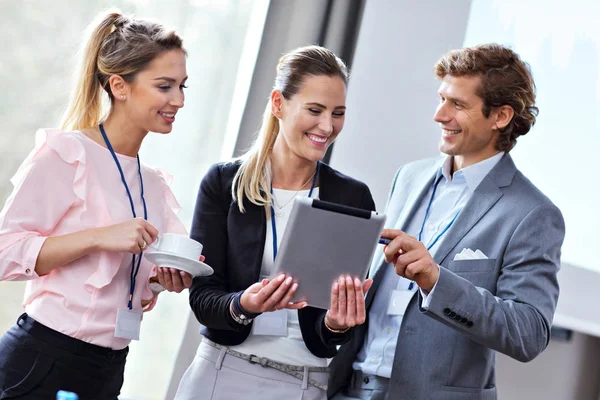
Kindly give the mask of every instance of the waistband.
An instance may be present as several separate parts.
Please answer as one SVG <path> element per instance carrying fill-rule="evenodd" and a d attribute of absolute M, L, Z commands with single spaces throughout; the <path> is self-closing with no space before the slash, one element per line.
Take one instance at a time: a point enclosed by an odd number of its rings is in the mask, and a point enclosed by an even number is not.
<path fill-rule="evenodd" d="M 128 353 L 128 347 L 118 350 L 107 348 L 93 344 L 77 339 L 54 330 L 36 321 L 25 312 L 16 321 L 17 326 L 26 331 L 35 338 L 42 341 L 55 346 L 63 350 L 81 355 L 97 357 L 98 359 L 120 361 L 124 361 Z"/>
<path fill-rule="evenodd" d="M 308 377 L 310 372 L 329 372 L 329 367 L 323 367 L 301 366 L 287 364 L 278 362 L 265 357 L 259 357 L 255 355 L 242 353 L 231 349 L 225 346 L 220 345 L 204 337 L 203 336 L 202 342 L 217 349 L 225 349 L 226 354 L 228 354 L 246 361 L 252 364 L 260 364 L 262 367 L 275 369 L 299 379 L 303 381 L 304 385 L 309 384 L 326 391 L 328 386 Z"/>

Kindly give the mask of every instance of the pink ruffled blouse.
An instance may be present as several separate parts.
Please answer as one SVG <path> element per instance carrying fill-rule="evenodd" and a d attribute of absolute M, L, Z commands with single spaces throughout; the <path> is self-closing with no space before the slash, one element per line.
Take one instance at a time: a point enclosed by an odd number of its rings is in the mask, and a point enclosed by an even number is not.
<path fill-rule="evenodd" d="M 117 309 L 127 307 L 131 265 L 131 253 L 103 252 L 91 253 L 44 276 L 38 276 L 34 269 L 39 252 L 47 237 L 63 235 L 88 229 L 112 225 L 127 221 L 133 218 L 128 198 L 113 158 L 107 149 L 79 132 L 62 132 L 56 129 L 40 130 L 36 133 L 36 146 L 12 179 L 14 189 L 0 214 L 0 280 L 28 280 L 24 297 L 24 310 L 39 322 L 55 330 L 84 341 L 113 349 L 121 349 L 129 345 L 129 340 L 114 337 Z M 169 232 L 186 234 L 186 230 L 176 215 L 180 208 L 169 187 L 170 177 L 161 171 L 141 165 L 149 221 L 161 233 Z M 143 216 L 137 163 L 136 158 L 117 154 L 133 198 L 137 216 Z M 153 295 L 148 286 L 148 280 L 154 273 L 152 264 L 143 257 L 133 298 L 134 309 L 142 311 L 141 300 L 151 300 Z"/>

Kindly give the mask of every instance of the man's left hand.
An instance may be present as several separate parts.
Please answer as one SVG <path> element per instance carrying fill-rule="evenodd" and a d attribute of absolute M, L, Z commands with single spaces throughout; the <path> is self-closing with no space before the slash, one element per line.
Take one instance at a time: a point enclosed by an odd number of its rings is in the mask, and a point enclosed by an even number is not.
<path fill-rule="evenodd" d="M 384 229 L 381 237 L 393 240 L 384 248 L 386 262 L 394 264 L 396 272 L 399 276 L 415 281 L 418 286 L 426 292 L 429 293 L 436 283 L 439 277 L 439 268 L 431 256 L 425 245 L 413 237 L 400 230 L 394 229 Z"/>

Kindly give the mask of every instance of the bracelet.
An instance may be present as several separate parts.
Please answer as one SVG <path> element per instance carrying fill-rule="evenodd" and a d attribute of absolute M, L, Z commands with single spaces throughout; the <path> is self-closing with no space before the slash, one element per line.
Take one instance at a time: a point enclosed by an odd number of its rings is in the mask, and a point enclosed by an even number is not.
<path fill-rule="evenodd" d="M 233 308 L 236 313 L 237 314 L 245 316 L 246 318 L 253 319 L 259 316 L 262 313 L 252 313 L 245 310 L 241 304 L 241 297 L 244 291 L 239 291 L 235 296 L 233 300 Z"/>
<path fill-rule="evenodd" d="M 326 321 L 326 319 L 325 317 L 323 321 L 325 326 L 330 332 L 339 334 L 348 332 L 351 328 L 352 327 L 347 327 L 343 329 L 335 329 L 329 326 Z"/>
<path fill-rule="evenodd" d="M 236 323 L 243 325 L 248 325 L 252 322 L 254 318 L 258 317 L 261 313 L 250 313 L 245 311 L 241 305 L 241 296 L 243 292 L 242 291 L 235 294 L 230 304 L 229 310 L 231 316 Z"/>
<path fill-rule="evenodd" d="M 235 322 L 241 325 L 245 326 L 250 324 L 253 320 L 254 319 L 250 319 L 246 318 L 243 314 L 237 314 L 234 309 L 234 302 L 233 299 L 230 303 L 230 305 L 229 309 L 230 315 Z"/>

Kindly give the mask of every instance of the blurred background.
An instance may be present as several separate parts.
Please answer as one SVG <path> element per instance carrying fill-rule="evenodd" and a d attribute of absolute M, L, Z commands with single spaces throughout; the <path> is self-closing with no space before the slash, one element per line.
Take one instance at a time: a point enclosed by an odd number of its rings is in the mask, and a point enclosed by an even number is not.
<path fill-rule="evenodd" d="M 33 146 L 36 129 L 56 126 L 70 91 L 75 59 L 84 28 L 97 13 L 112 6 L 137 16 L 157 19 L 181 33 L 188 53 L 189 88 L 186 92 L 186 103 L 170 136 L 151 135 L 141 150 L 141 161 L 167 170 L 174 175 L 173 189 L 182 207 L 181 217 L 188 229 L 199 182 L 210 164 L 244 152 L 252 142 L 271 88 L 277 59 L 285 52 L 301 45 L 318 43 L 332 49 L 351 66 L 345 128 L 327 158 L 334 167 L 370 185 L 379 210 L 383 210 L 391 179 L 401 164 L 436 154 L 440 131 L 432 118 L 438 99 L 432 65 L 449 49 L 489 42 L 508 44 L 530 63 L 537 84 L 540 115 L 532 132 L 521 138 L 511 154 L 522 171 L 561 208 L 567 227 L 560 278 L 561 295 L 554 323 L 552 340 L 546 352 L 526 365 L 498 355 L 498 388 L 500 399 L 600 400 L 600 263 L 595 253 L 600 241 L 599 180 L 595 175 L 595 157 L 600 144 L 600 3 L 595 0 L 454 0 L 178 0 L 88 0 L 84 1 L 0 0 L 1 25 L 0 58 L 0 171 L 0 205 L 13 190 L 9 180 Z M 145 315 L 140 342 L 133 343 L 127 365 L 123 399 L 170 399 L 199 342 L 198 324 L 188 311 L 187 295 L 162 294 L 156 309 Z M 0 330 L 5 331 L 20 315 L 24 283 L 0 281 Z"/>

